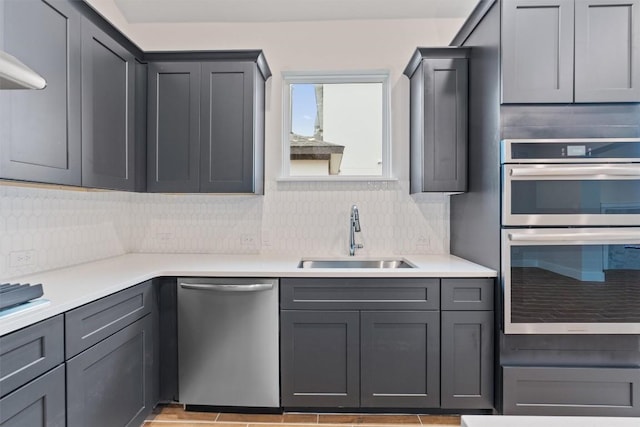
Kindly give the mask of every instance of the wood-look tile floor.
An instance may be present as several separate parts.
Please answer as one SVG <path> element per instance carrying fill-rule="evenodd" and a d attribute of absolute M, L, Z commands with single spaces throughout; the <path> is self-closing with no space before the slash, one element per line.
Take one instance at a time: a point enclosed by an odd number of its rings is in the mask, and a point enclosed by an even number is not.
<path fill-rule="evenodd" d="M 460 426 L 460 417 L 451 415 L 375 414 L 349 414 L 305 413 L 263 414 L 247 414 L 202 412 L 184 411 L 181 405 L 165 405 L 157 408 L 154 412 L 145 422 L 143 427 L 312 427 L 371 427 L 376 426 L 409 427 L 414 426 L 443 427 Z"/>

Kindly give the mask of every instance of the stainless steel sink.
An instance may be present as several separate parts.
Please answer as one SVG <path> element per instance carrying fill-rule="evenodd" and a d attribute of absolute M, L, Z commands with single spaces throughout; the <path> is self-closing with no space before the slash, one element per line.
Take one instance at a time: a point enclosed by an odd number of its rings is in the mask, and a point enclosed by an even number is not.
<path fill-rule="evenodd" d="M 386 269 L 409 268 L 415 268 L 415 266 L 403 259 L 368 259 L 364 260 L 360 259 L 341 259 L 333 260 L 311 259 L 302 259 L 298 265 L 298 268 L 346 268 L 369 269 Z"/>

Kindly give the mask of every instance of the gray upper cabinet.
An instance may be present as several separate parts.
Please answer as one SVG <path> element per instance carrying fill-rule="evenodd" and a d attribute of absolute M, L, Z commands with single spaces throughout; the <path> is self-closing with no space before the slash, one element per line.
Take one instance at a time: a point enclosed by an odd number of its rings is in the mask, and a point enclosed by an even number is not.
<path fill-rule="evenodd" d="M 147 190 L 154 192 L 199 192 L 222 193 L 263 193 L 264 135 L 264 85 L 270 73 L 261 52 L 250 52 L 230 55 L 226 53 L 208 53 L 212 60 L 193 54 L 149 54 L 148 161 Z M 154 58 L 175 58 L 180 58 L 174 61 L 159 61 Z"/>
<path fill-rule="evenodd" d="M 502 103 L 561 103 L 584 102 L 640 102 L 638 19 L 640 0 L 513 0 L 502 2 Z"/>
<path fill-rule="evenodd" d="M 262 175 L 262 163 L 256 155 L 262 150 L 263 137 L 261 132 L 256 133 L 256 118 L 260 115 L 264 115 L 264 81 L 256 80 L 255 64 L 247 62 L 210 62 L 202 64 L 201 158 L 200 171 L 200 191 L 219 193 L 262 193 L 261 189 L 254 188 L 254 174 Z M 258 180 L 260 187 L 263 180 L 260 175 Z M 258 147 L 259 151 L 254 151 L 254 144 Z M 254 101 L 254 95 L 261 99 Z M 254 135 L 257 139 L 254 143 Z"/>
<path fill-rule="evenodd" d="M 135 103 L 135 60 L 133 55 L 89 20 L 84 18 L 82 25 L 82 186 L 133 191 L 135 187 L 135 127 L 134 123 Z"/>
<path fill-rule="evenodd" d="M 573 74 L 574 0 L 515 0 L 503 2 L 502 47 L 502 103 L 565 103 L 573 101 Z"/>
<path fill-rule="evenodd" d="M 469 48 L 418 48 L 404 72 L 410 79 L 410 141 L 411 149 L 410 168 L 410 193 L 429 192 L 461 192 L 467 190 L 467 132 L 468 100 L 468 62 Z"/>
<path fill-rule="evenodd" d="M 69 2 L 25 1 L 9 0 L 0 3 L 4 17 L 0 13 L 2 35 L 0 48 L 13 55 L 42 75 L 47 80 L 47 87 L 42 90 L 0 90 L 0 178 L 72 185 L 81 185 L 81 155 L 80 106 L 81 102 L 80 79 L 80 43 L 81 17 Z"/>
<path fill-rule="evenodd" d="M 584 0 L 575 2 L 575 102 L 640 102 L 640 22 L 640 0 Z"/>
<path fill-rule="evenodd" d="M 199 192 L 199 162 L 200 80 L 201 68 L 199 63 L 187 62 L 158 62 L 149 64 L 148 96 L 147 167 L 147 190 L 151 192 Z"/>

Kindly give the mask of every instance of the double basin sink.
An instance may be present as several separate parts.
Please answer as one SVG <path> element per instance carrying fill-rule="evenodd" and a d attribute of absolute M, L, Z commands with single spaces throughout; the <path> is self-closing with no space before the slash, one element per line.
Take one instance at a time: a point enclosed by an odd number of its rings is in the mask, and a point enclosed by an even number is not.
<path fill-rule="evenodd" d="M 298 268 L 308 269 L 309 268 L 321 268 L 338 269 L 342 268 L 365 269 L 387 269 L 410 268 L 415 268 L 414 265 L 403 259 L 336 259 L 332 260 L 326 259 L 303 259 L 298 263 Z"/>

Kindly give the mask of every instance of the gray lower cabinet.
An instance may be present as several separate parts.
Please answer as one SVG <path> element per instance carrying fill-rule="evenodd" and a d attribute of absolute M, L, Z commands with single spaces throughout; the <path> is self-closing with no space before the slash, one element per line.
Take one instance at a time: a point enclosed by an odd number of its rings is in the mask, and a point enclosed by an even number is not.
<path fill-rule="evenodd" d="M 493 345 L 494 311 L 443 311 L 441 323 L 441 408 L 490 409 L 494 407 L 493 384 Z"/>
<path fill-rule="evenodd" d="M 89 20 L 84 18 L 82 24 L 82 186 L 133 191 L 135 187 L 135 130 L 136 62 L 132 54 Z"/>
<path fill-rule="evenodd" d="M 469 48 L 418 48 L 411 61 L 404 72 L 410 79 L 410 155 L 410 193 L 429 192 L 462 192 L 467 190 L 467 138 L 468 94 L 468 62 Z"/>
<path fill-rule="evenodd" d="M 152 55 L 149 66 L 148 99 L 148 167 L 147 190 L 153 192 L 263 193 L 264 135 L 264 85 L 269 75 L 268 68 L 260 67 L 259 63 L 266 64 L 261 52 L 244 60 L 221 60 L 203 61 L 186 59 L 184 55 L 177 61 L 156 61 Z M 171 58 L 173 54 L 166 54 L 162 58 Z"/>
<path fill-rule="evenodd" d="M 124 426 L 140 426 L 154 405 L 152 389 L 153 385 L 153 323 L 151 315 L 137 321 L 67 361 L 66 379 L 67 383 L 67 427 L 101 426 L 105 427 Z"/>
<path fill-rule="evenodd" d="M 441 407 L 456 409 L 490 409 L 494 407 L 494 292 L 495 280 L 488 278 L 442 278 L 441 283 L 441 391 Z"/>
<path fill-rule="evenodd" d="M 281 403 L 282 407 L 347 407 L 354 408 L 360 406 L 360 350 L 359 311 L 282 310 L 281 315 Z"/>
<path fill-rule="evenodd" d="M 502 103 L 640 102 L 640 41 L 637 34 L 640 23 L 640 0 L 513 0 L 502 2 Z"/>
<path fill-rule="evenodd" d="M 625 416 L 636 417 L 640 416 L 640 367 L 610 368 L 555 366 L 505 366 L 503 370 L 504 388 L 504 414 L 523 415 L 615 416 Z"/>
<path fill-rule="evenodd" d="M 0 178 L 70 185 L 81 185 L 81 131 L 80 42 L 81 18 L 70 2 L 50 1 L 14 1 L 0 1 L 0 33 L 0 48 L 15 56 L 46 79 L 47 87 L 42 90 L 0 90 Z"/>
<path fill-rule="evenodd" d="M 65 366 L 63 364 L 50 371 L 0 399 L 0 427 L 65 427 Z"/>
<path fill-rule="evenodd" d="M 65 421 L 64 328 L 63 316 L 59 315 L 6 335 L 0 338 L 0 427 L 21 427 L 25 426 L 44 427 L 65 427 Z"/>
<path fill-rule="evenodd" d="M 361 407 L 399 408 L 404 407 L 414 408 L 427 407 L 434 408 L 440 406 L 440 313 L 436 311 L 362 311 L 360 315 L 361 329 Z"/>
<path fill-rule="evenodd" d="M 281 402 L 283 407 L 408 408 L 437 408 L 440 404 L 440 283 L 438 279 L 329 278 L 282 278 L 281 283 Z"/>

